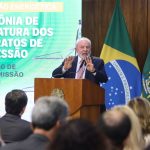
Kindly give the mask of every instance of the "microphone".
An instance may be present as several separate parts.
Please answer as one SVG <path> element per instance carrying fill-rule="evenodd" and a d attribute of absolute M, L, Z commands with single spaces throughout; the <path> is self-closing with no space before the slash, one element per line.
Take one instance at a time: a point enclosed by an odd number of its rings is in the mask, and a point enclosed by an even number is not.
<path fill-rule="evenodd" d="M 67 72 L 67 71 L 64 73 L 59 73 L 54 75 L 53 73 L 51 78 L 65 78 L 64 75 L 65 73 L 70 74 L 75 74 L 79 72 L 79 69 L 78 71 L 72 72 Z M 82 67 L 82 66 L 81 65 L 81 67 Z"/>
<path fill-rule="evenodd" d="M 53 75 L 52 76 L 51 78 L 64 78 L 64 74 L 66 73 L 69 74 L 74 74 L 78 73 L 83 65 L 87 66 L 86 65 L 86 61 L 84 60 L 83 60 L 80 65 L 78 70 L 74 72 L 67 72 L 67 71 L 64 73 L 61 73 Z"/>
<path fill-rule="evenodd" d="M 64 75 L 67 71 L 64 73 L 63 73 L 52 75 L 51 79 L 52 78 L 65 78 Z M 83 63 L 82 66 L 79 66 L 81 67 L 77 70 L 79 71 L 71 72 L 66 73 L 68 74 L 75 74 L 79 72 L 80 68 L 83 66 Z"/>
<path fill-rule="evenodd" d="M 59 73 L 61 74 L 56 74 L 51 76 L 51 78 L 63 78 L 64 73 Z"/>
<path fill-rule="evenodd" d="M 69 72 L 66 74 L 74 74 L 78 73 L 83 65 L 86 65 L 86 61 L 84 60 L 83 60 L 79 67 L 78 71 L 73 72 Z M 53 75 L 52 76 L 51 78 L 65 78 L 63 76 L 67 71 L 65 73 L 61 73 Z"/>

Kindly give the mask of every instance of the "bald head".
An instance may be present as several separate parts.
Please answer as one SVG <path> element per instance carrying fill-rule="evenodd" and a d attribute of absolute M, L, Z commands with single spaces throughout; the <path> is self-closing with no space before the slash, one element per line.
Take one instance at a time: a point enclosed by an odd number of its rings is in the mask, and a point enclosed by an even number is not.
<path fill-rule="evenodd" d="M 101 118 L 100 117 L 99 125 L 100 129 L 109 140 L 115 145 L 123 145 L 123 143 L 129 134 L 129 133 L 131 129 L 131 122 L 128 116 L 122 112 L 117 110 L 111 110 L 106 112 L 105 112 Z"/>

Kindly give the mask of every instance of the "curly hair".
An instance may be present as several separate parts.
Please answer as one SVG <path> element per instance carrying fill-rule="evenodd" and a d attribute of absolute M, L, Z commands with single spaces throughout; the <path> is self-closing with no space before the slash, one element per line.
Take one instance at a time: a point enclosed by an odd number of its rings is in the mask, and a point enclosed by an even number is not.
<path fill-rule="evenodd" d="M 130 101 L 129 101 L 128 105 L 135 113 L 139 119 L 142 129 L 143 134 L 145 135 L 150 133 L 150 102 L 144 98 L 142 97 L 137 97 L 135 98 Z"/>

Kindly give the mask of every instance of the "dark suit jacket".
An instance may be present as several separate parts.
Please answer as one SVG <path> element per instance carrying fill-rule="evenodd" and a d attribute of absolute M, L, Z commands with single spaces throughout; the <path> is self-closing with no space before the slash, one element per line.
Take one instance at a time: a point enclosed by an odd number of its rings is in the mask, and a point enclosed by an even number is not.
<path fill-rule="evenodd" d="M 3 139 L 5 143 L 12 143 L 12 142 L 24 140 L 26 138 L 31 134 L 32 134 L 32 129 L 31 131 L 30 123 L 20 118 L 22 117 L 10 114 L 6 114 L 1 118 L 0 119 L 0 128 L 2 136 Z"/>
<path fill-rule="evenodd" d="M 26 139 L 22 141 L 9 144 L 6 144 L 8 145 L 2 147 L 0 150 L 46 150 L 48 145 L 50 142 L 47 137 L 39 134 L 33 134 Z"/>
<path fill-rule="evenodd" d="M 92 56 L 92 61 L 96 70 L 96 75 L 95 75 L 87 70 L 86 69 L 85 75 L 85 79 L 87 79 L 91 80 L 91 81 L 96 83 L 99 84 L 99 82 L 104 83 L 102 82 L 107 82 L 108 79 L 105 71 L 104 64 L 103 60 L 99 58 L 93 57 Z M 55 78 L 62 78 L 60 77 L 69 78 L 75 78 L 76 72 L 77 62 L 78 58 L 76 55 L 73 61 L 72 66 L 68 71 L 66 71 L 63 75 L 62 71 L 62 68 L 64 64 L 64 62 L 57 68 L 53 71 L 52 76 Z"/>

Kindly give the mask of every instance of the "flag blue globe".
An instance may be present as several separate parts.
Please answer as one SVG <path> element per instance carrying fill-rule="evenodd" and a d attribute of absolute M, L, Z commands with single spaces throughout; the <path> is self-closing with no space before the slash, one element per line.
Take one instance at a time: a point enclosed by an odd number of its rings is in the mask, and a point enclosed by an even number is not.
<path fill-rule="evenodd" d="M 106 64 L 105 65 L 106 72 L 108 76 L 108 82 L 99 85 L 105 89 L 105 104 L 107 109 L 109 109 L 116 105 L 123 105 L 128 103 L 128 101 L 135 97 L 140 96 L 141 94 L 141 74 L 137 68 L 132 64 L 127 61 L 123 60 L 114 60 L 116 61 L 112 61 Z"/>

